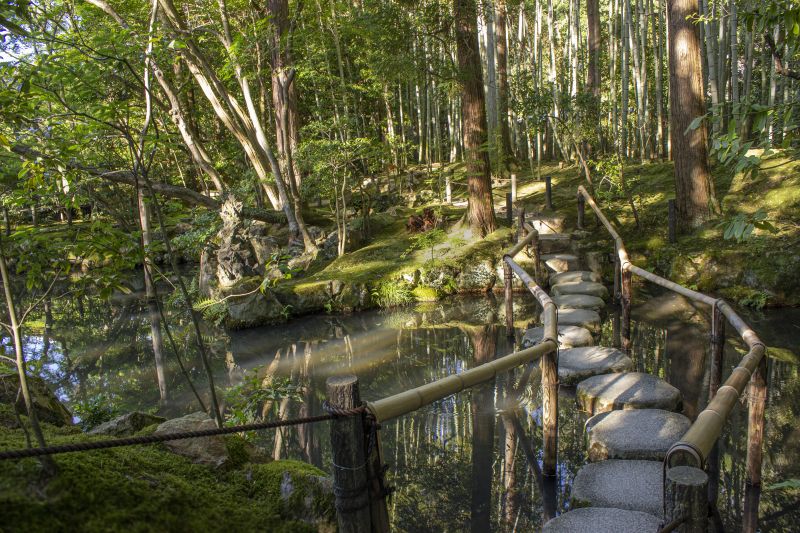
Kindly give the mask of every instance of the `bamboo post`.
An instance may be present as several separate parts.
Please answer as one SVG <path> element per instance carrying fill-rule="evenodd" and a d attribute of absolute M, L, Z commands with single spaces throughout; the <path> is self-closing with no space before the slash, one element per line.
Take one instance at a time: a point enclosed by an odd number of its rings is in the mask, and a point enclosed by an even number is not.
<path fill-rule="evenodd" d="M 534 261 L 534 276 L 537 282 L 542 282 L 542 271 L 540 262 L 541 254 L 541 250 L 540 237 L 538 231 L 532 238 L 530 242 L 530 248 L 532 257 Z"/>
<path fill-rule="evenodd" d="M 509 227 L 511 227 L 513 223 L 513 204 L 512 193 L 506 193 L 506 219 Z"/>
<path fill-rule="evenodd" d="M 626 353 L 630 353 L 631 345 L 631 340 L 630 336 L 631 328 L 630 324 L 631 302 L 632 298 L 631 293 L 631 272 L 626 269 L 621 271 L 621 336 L 622 348 Z"/>
<path fill-rule="evenodd" d="M 511 190 L 512 200 L 515 201 L 517 200 L 517 177 L 515 173 L 512 173 L 510 177 L 511 181 Z"/>
<path fill-rule="evenodd" d="M 543 441 L 543 463 L 542 472 L 544 476 L 555 476 L 557 464 L 558 409 L 558 382 L 557 359 L 557 350 L 553 350 L 544 355 L 541 360 L 542 382 L 542 417 L 543 423 L 542 427 Z"/>
<path fill-rule="evenodd" d="M 687 533 L 708 533 L 708 513 L 707 496 L 708 477 L 702 469 L 686 466 L 677 466 L 667 470 L 665 479 L 664 496 L 664 517 L 666 525 L 685 520 L 680 531 Z"/>
<path fill-rule="evenodd" d="M 748 486 L 759 490 L 751 490 L 745 493 L 750 496 L 750 501 L 745 501 L 745 508 L 749 510 L 748 514 L 743 521 L 743 531 L 748 533 L 757 531 L 758 517 L 758 500 L 760 492 L 764 429 L 764 416 L 767 393 L 766 377 L 767 367 L 767 357 L 764 353 L 750 380 L 748 395 L 749 402 L 748 415 L 748 435 L 746 469 Z"/>
<path fill-rule="evenodd" d="M 717 304 L 712 306 L 711 329 L 711 353 L 709 387 L 708 401 L 710 402 L 716 395 L 722 381 L 722 364 L 725 341 L 725 318 Z M 719 442 L 717 441 L 711 451 L 707 461 L 709 475 L 708 494 L 708 502 L 712 507 L 716 507 L 719 485 Z"/>
<path fill-rule="evenodd" d="M 551 176 L 545 176 L 546 194 L 546 209 L 553 210 L 552 197 L 552 180 Z"/>
<path fill-rule="evenodd" d="M 577 199 L 577 229 L 584 229 L 585 207 L 585 200 L 582 194 L 578 192 Z"/>
<path fill-rule="evenodd" d="M 446 202 L 448 205 L 452 204 L 452 180 L 453 172 L 451 169 L 446 176 L 445 182 L 446 194 Z"/>
<path fill-rule="evenodd" d="M 675 199 L 669 199 L 668 202 L 668 239 L 669 243 L 676 243 L 677 216 L 676 203 Z"/>
<path fill-rule="evenodd" d="M 506 313 L 506 331 L 507 337 L 512 338 L 515 336 L 514 327 L 513 296 L 513 289 L 512 285 L 513 281 L 513 273 L 510 265 L 504 259 L 503 263 L 504 277 L 505 315 Z"/>
<path fill-rule="evenodd" d="M 333 465 L 335 502 L 337 512 L 339 531 L 349 533 L 369 533 L 371 529 L 371 515 L 368 491 L 366 461 L 364 446 L 364 435 L 363 418 L 359 416 L 336 417 L 331 423 L 331 441 Z M 351 409 L 361 405 L 357 376 L 346 375 L 327 378 L 326 384 L 328 401 L 332 407 L 343 409 Z"/>
<path fill-rule="evenodd" d="M 525 210 L 523 206 L 518 210 L 517 221 L 518 219 L 517 226 L 516 239 L 515 244 L 519 242 L 524 239 L 527 235 L 527 231 L 525 227 Z"/>

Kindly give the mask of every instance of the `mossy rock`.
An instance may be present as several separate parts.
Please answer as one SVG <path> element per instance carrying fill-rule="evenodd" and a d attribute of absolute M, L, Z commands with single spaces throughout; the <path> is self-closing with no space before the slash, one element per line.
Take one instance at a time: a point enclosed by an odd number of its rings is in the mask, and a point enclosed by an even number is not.
<path fill-rule="evenodd" d="M 40 421 L 59 426 L 72 425 L 72 415 L 49 388 L 42 378 L 28 375 L 27 380 L 33 406 Z M 0 374 L 0 403 L 15 405 L 17 413 L 26 414 L 26 408 L 22 395 L 18 395 L 20 381 L 17 372 L 5 372 Z"/>
<path fill-rule="evenodd" d="M 413 289 L 412 293 L 417 302 L 432 302 L 438 300 L 439 297 L 436 288 L 428 286 L 423 285 L 419 285 Z"/>

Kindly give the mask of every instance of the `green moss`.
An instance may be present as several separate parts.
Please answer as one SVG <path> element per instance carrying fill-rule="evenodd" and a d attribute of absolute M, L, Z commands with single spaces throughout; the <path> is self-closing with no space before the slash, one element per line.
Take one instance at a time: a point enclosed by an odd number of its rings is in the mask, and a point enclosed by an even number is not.
<path fill-rule="evenodd" d="M 419 285 L 413 289 L 412 293 L 417 302 L 429 302 L 438 300 L 439 297 L 437 289 L 433 287 L 423 285 Z"/>

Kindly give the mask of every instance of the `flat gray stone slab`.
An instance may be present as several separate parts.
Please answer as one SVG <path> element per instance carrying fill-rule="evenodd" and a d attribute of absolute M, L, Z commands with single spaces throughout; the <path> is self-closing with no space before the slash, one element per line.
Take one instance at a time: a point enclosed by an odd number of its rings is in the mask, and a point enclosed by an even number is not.
<path fill-rule="evenodd" d="M 605 308 L 605 303 L 603 299 L 596 296 L 592 296 L 583 294 L 568 294 L 566 295 L 556 295 L 552 296 L 552 299 L 559 309 L 590 309 L 596 311 Z"/>
<path fill-rule="evenodd" d="M 601 317 L 597 311 L 585 309 L 564 309 L 558 311 L 558 324 L 566 326 L 577 326 L 585 328 L 596 334 L 601 332 Z"/>
<path fill-rule="evenodd" d="M 635 511 L 613 508 L 590 507 L 572 510 L 548 521 L 542 529 L 542 533 L 655 533 L 661 528 L 661 519 L 651 514 Z"/>
<path fill-rule="evenodd" d="M 577 269 L 579 261 L 576 255 L 569 254 L 544 254 L 540 257 L 542 261 L 550 271 L 559 273 Z"/>
<path fill-rule="evenodd" d="M 563 281 L 555 285 L 551 283 L 551 293 L 557 296 L 564 295 L 581 294 L 594 296 L 605 299 L 608 298 L 608 290 L 603 284 L 590 281 L 581 281 L 567 282 Z"/>
<path fill-rule="evenodd" d="M 658 461 L 624 460 L 609 460 L 586 465 L 579 470 L 573 482 L 571 495 L 573 507 L 592 507 L 615 508 L 648 513 L 657 517 L 663 516 L 663 464 Z"/>
<path fill-rule="evenodd" d="M 599 274 L 589 271 L 579 271 L 572 271 L 553 274 L 549 277 L 550 285 L 553 286 L 561 283 L 570 282 L 589 281 L 596 282 L 600 282 L 601 278 Z"/>
<path fill-rule="evenodd" d="M 571 245 L 571 234 L 555 233 L 553 234 L 546 234 L 540 235 L 540 248 L 542 254 L 555 254 L 569 252 Z"/>
<path fill-rule="evenodd" d="M 645 373 L 633 372 L 601 375 L 588 378 L 578 383 L 576 391 L 576 401 L 583 410 L 594 414 L 619 409 L 662 409 L 670 411 L 677 411 L 681 404 L 681 395 L 677 389 L 660 378 Z"/>
<path fill-rule="evenodd" d="M 581 347 L 563 350 L 559 351 L 558 368 L 560 383 L 566 385 L 573 385 L 595 375 L 630 371 L 633 366 L 633 361 L 621 351 L 614 348 L 613 347 Z"/>
<path fill-rule="evenodd" d="M 594 342 L 590 331 L 585 328 L 574 326 L 567 326 L 559 325 L 558 330 L 558 340 L 560 348 L 569 348 L 585 346 L 591 346 Z M 522 340 L 522 347 L 525 348 L 533 346 L 541 342 L 544 335 L 544 328 L 540 326 L 528 329 L 525 333 Z"/>
<path fill-rule="evenodd" d="M 527 220 L 530 224 L 540 235 L 549 234 L 562 233 L 565 224 L 565 217 L 558 215 L 547 215 L 540 214 L 527 217 Z"/>
<path fill-rule="evenodd" d="M 590 461 L 601 461 L 609 459 L 634 459 L 663 461 L 669 448 L 684 435 L 691 425 L 690 420 L 682 414 L 658 409 L 636 409 L 632 410 L 618 410 L 595 415 L 586 422 L 587 446 Z M 559 365 L 564 354 L 570 350 L 559 353 Z"/>

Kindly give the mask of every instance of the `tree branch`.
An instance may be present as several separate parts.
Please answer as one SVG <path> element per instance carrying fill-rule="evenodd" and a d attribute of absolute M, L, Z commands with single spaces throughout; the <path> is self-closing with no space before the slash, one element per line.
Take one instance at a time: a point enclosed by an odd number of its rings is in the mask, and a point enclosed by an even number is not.
<path fill-rule="evenodd" d="M 771 52 L 774 61 L 775 71 L 778 74 L 794 79 L 800 80 L 800 72 L 791 70 L 783 65 L 783 58 L 781 53 L 778 49 L 771 35 L 767 31 L 764 35 L 765 41 Z"/>

